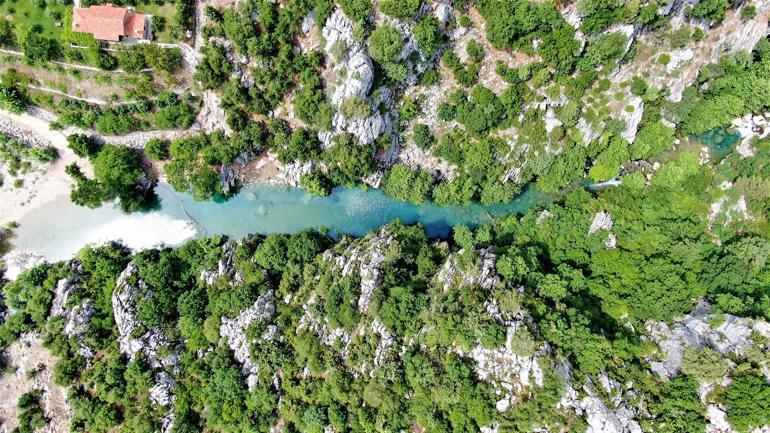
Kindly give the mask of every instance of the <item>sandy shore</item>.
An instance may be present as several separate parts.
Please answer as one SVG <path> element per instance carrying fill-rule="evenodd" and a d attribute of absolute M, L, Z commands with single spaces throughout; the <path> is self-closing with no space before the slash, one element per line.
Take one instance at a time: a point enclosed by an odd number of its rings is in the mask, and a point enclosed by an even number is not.
<path fill-rule="evenodd" d="M 50 131 L 48 121 L 27 113 L 19 115 L 13 114 L 6 111 L 0 111 L 0 123 L 10 124 L 19 129 L 30 136 L 36 136 L 38 141 L 47 143 L 56 148 L 59 154 L 59 158 L 51 164 L 37 167 L 22 177 L 24 182 L 22 188 L 15 188 L 11 177 L 4 174 L 4 185 L 0 187 L 0 225 L 4 225 L 9 222 L 21 220 L 28 213 L 60 196 L 68 195 L 72 181 L 64 171 L 65 167 L 74 162 L 78 163 L 85 173 L 91 173 L 90 161 L 77 157 L 67 146 L 66 136 L 62 131 Z"/>

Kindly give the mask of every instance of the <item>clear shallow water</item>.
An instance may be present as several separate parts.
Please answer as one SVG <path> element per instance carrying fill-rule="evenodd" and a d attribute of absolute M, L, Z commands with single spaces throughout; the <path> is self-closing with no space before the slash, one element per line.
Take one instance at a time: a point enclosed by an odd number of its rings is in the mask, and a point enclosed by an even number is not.
<path fill-rule="evenodd" d="M 67 259 L 85 245 L 120 239 L 133 248 L 146 248 L 160 244 L 175 245 L 196 236 L 226 235 L 238 238 L 251 233 L 293 233 L 309 228 L 326 228 L 333 234 L 346 234 L 359 235 L 397 219 L 405 223 L 420 222 L 431 236 L 443 236 L 449 233 L 452 226 L 461 224 L 475 226 L 509 214 L 521 213 L 548 201 L 548 197 L 529 189 L 510 202 L 496 205 L 438 206 L 430 204 L 417 205 L 388 198 L 382 191 L 338 188 L 328 197 L 312 197 L 301 189 L 263 185 L 245 186 L 238 195 L 222 203 L 211 201 L 197 202 L 189 195 L 175 192 L 167 184 L 161 184 L 155 189 L 159 200 L 159 209 L 128 215 L 110 204 L 94 210 L 71 204 L 68 197 L 62 197 L 36 210 L 20 221 L 13 240 L 14 251 L 35 252 L 50 260 Z"/>
<path fill-rule="evenodd" d="M 709 147 L 712 156 L 720 159 L 728 155 L 733 149 L 740 142 L 742 138 L 736 131 L 730 129 L 718 128 L 696 136 L 698 141 Z"/>

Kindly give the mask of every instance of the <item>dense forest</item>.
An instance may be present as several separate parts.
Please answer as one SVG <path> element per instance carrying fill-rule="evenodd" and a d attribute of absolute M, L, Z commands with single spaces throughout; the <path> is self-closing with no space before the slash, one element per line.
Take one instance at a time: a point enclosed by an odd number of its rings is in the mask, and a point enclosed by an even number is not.
<path fill-rule="evenodd" d="M 423 228 L 394 222 L 364 237 L 333 239 L 318 231 L 230 240 L 221 237 L 197 239 L 179 247 L 133 253 L 117 243 L 85 248 L 70 262 L 39 265 L 4 285 L 3 296 L 11 312 L 0 327 L 3 345 L 11 344 L 21 333 L 37 331 L 59 360 L 54 371 L 56 383 L 69 388 L 73 431 L 209 431 L 232 432 L 255 431 L 392 431 L 419 428 L 428 431 L 476 431 L 493 427 L 502 431 L 579 431 L 592 423 L 591 405 L 600 405 L 614 416 L 619 404 L 630 422 L 649 432 L 705 431 L 707 407 L 722 408 L 735 431 L 746 432 L 770 422 L 768 371 L 770 300 L 770 240 L 767 229 L 767 177 L 770 173 L 770 140 L 763 140 L 752 158 L 732 153 L 716 169 L 686 152 L 664 163 L 648 181 L 641 172 L 627 174 L 620 185 L 593 194 L 580 188 L 567 194 L 562 202 L 474 229 L 456 227 L 450 239 L 428 239 Z M 710 201 L 731 199 L 719 185 L 726 181 L 741 186 L 751 217 L 726 223 L 708 216 Z M 677 361 L 668 345 L 677 335 L 659 333 L 673 322 L 678 327 L 686 314 L 689 320 L 703 320 L 702 344 L 684 343 Z M 722 344 L 727 325 L 741 328 L 748 338 L 738 345 Z M 35 409 L 33 395 L 19 404 Z M 693 310 L 709 310 L 703 318 Z"/>
<path fill-rule="evenodd" d="M 172 187 L 202 201 L 234 195 L 243 180 L 235 175 L 256 160 L 277 166 L 277 181 L 328 196 L 335 187 L 374 187 L 399 200 L 440 205 L 508 203 L 527 186 L 554 199 L 533 210 L 476 227 L 455 226 L 447 238 L 430 238 L 423 226 L 393 222 L 362 237 L 335 237 L 321 229 L 243 238 L 203 237 L 179 246 L 133 251 L 117 242 L 87 246 L 69 261 L 38 264 L 11 281 L 1 279 L 0 347 L 7 353 L 33 335 L 55 356 L 54 384 L 66 388 L 73 432 L 485 432 L 678 432 L 765 433 L 770 426 L 770 53 L 765 2 L 714 0 L 661 1 L 399 0 L 247 0 L 228 6 L 203 5 L 196 26 L 191 2 L 176 2 L 179 34 L 196 27 L 201 44 L 190 73 L 194 88 L 161 91 L 147 83 L 134 103 L 100 106 L 70 99 L 57 105 L 55 127 L 80 129 L 68 135 L 69 148 L 94 170 L 69 164 L 73 203 L 93 208 L 115 201 L 128 213 L 153 205 L 153 181 L 144 170 L 153 163 Z M 179 52 L 148 44 L 111 54 L 93 46 L 92 54 L 136 78 L 147 65 L 172 77 L 190 66 Z M 0 17 L 0 45 L 24 48 L 25 62 L 40 65 L 62 56 L 59 45 L 33 33 L 15 36 Z M 33 102 L 23 75 L 8 70 L 0 82 L 0 108 L 21 113 Z M 48 422 L 43 395 L 34 390 L 17 399 L 18 432 L 34 432 Z M 2 136 L 0 159 L 17 169 L 56 158 L 52 148 L 31 149 Z M 154 138 L 132 148 L 97 138 L 153 128 L 186 130 L 172 139 Z M 211 102 L 225 114 L 214 128 L 200 128 L 197 109 Z"/>

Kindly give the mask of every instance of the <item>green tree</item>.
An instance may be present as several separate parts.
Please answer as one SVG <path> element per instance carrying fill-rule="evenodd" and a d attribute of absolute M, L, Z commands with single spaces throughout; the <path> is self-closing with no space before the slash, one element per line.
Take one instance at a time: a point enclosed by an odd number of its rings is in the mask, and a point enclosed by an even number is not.
<path fill-rule="evenodd" d="M 770 387 L 764 377 L 758 374 L 751 373 L 735 378 L 727 388 L 721 401 L 728 406 L 727 413 L 728 422 L 739 432 L 746 433 L 753 429 L 770 423 Z"/>
<path fill-rule="evenodd" d="M 384 24 L 373 31 L 369 39 L 369 53 L 374 60 L 380 63 L 389 63 L 394 62 L 398 59 L 403 49 L 403 37 L 399 30 L 390 24 Z"/>
<path fill-rule="evenodd" d="M 417 13 L 422 3 L 422 0 L 381 0 L 379 6 L 380 10 L 384 13 L 391 16 L 402 19 L 406 19 L 413 18 Z"/>

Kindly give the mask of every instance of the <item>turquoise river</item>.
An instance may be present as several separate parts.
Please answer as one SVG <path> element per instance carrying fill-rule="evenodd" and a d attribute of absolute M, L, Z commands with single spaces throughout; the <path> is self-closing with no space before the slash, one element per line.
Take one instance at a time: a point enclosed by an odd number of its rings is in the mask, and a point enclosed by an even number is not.
<path fill-rule="evenodd" d="M 301 189 L 263 185 L 246 186 L 235 196 L 221 203 L 213 201 L 197 202 L 189 195 L 173 191 L 169 185 L 161 183 L 156 188 L 159 204 L 154 210 L 135 214 L 125 214 L 112 204 L 96 209 L 74 206 L 65 195 L 33 211 L 22 219 L 12 241 L 14 252 L 35 252 L 51 261 L 69 258 L 84 245 L 119 239 L 132 248 L 146 248 L 159 244 L 175 245 L 197 236 L 226 235 L 237 238 L 253 233 L 293 233 L 309 228 L 324 228 L 334 235 L 344 234 L 359 235 L 397 219 L 405 223 L 421 223 L 431 236 L 444 236 L 455 225 L 475 226 L 509 214 L 521 214 L 549 199 L 529 189 L 510 202 L 496 205 L 439 206 L 431 204 L 417 205 L 388 198 L 381 190 L 371 190 L 336 188 L 329 197 L 312 197 Z"/>

